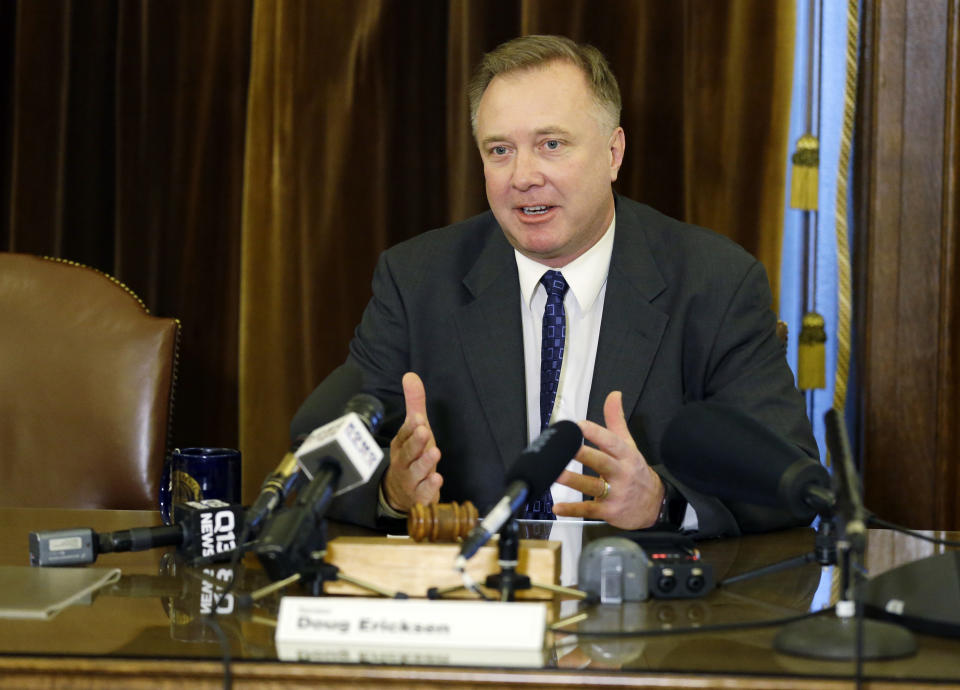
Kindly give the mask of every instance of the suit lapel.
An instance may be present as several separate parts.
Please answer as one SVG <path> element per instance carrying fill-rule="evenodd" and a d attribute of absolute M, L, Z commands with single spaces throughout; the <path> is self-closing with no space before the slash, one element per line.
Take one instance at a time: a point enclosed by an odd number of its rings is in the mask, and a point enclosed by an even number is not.
<path fill-rule="evenodd" d="M 626 204 L 617 203 L 617 226 L 607 283 L 598 349 L 588 405 L 588 419 L 603 424 L 603 402 L 612 390 L 622 390 L 625 415 L 629 418 L 637 404 L 669 319 L 668 315 L 651 304 L 666 287 L 648 246 L 640 221 Z"/>
<path fill-rule="evenodd" d="M 526 445 L 526 399 L 519 280 L 512 248 L 503 236 L 501 230 L 496 225 L 488 243 L 463 282 L 475 299 L 456 311 L 456 323 L 471 378 L 492 436 L 495 440 L 504 466 Z"/>

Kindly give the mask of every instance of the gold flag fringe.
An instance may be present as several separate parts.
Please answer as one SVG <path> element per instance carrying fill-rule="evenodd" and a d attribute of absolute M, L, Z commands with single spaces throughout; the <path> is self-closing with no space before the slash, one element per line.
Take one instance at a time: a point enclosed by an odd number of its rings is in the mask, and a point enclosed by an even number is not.
<path fill-rule="evenodd" d="M 811 134 L 807 133 L 800 137 L 797 143 L 797 149 L 792 156 L 791 191 L 790 206 L 796 209 L 812 211 L 817 210 L 818 203 L 819 165 L 819 140 Z"/>
<path fill-rule="evenodd" d="M 802 390 L 822 389 L 826 387 L 825 344 L 827 338 L 825 330 L 825 320 L 821 314 L 814 312 L 808 312 L 802 316 L 802 327 L 798 339 L 798 360 L 797 387 Z"/>

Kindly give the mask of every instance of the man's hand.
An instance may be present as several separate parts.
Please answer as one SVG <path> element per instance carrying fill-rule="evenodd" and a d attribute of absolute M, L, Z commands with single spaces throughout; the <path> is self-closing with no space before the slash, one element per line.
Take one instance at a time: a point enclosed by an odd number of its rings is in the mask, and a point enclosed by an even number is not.
<path fill-rule="evenodd" d="M 559 483 L 597 498 L 576 503 L 558 503 L 554 505 L 554 513 L 559 516 L 603 520 L 620 529 L 637 529 L 649 527 L 655 523 L 664 494 L 664 487 L 659 477 L 649 466 L 637 447 L 629 431 L 623 411 L 621 393 L 613 390 L 607 397 L 604 406 L 605 427 L 586 420 L 579 423 L 585 439 L 594 444 L 596 449 L 584 445 L 576 455 L 578 461 L 597 472 L 599 478 L 565 471 L 557 478 Z M 610 486 L 604 497 L 605 480 Z"/>
<path fill-rule="evenodd" d="M 406 410 L 405 421 L 390 443 L 390 464 L 383 478 L 382 487 L 387 503 L 395 510 L 407 513 L 415 503 L 430 504 L 439 500 L 439 491 L 443 481 L 442 476 L 436 472 L 436 466 L 441 456 L 427 418 L 424 384 L 417 374 L 408 371 L 402 379 Z"/>

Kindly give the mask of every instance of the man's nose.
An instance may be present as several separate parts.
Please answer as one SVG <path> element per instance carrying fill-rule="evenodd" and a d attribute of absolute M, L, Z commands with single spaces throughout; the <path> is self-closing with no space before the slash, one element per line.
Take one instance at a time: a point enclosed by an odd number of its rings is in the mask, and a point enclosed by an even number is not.
<path fill-rule="evenodd" d="M 517 152 L 514 161 L 514 167 L 512 183 L 515 188 L 522 191 L 533 187 L 543 185 L 544 181 L 543 175 L 538 158 L 532 151 L 521 150 Z"/>

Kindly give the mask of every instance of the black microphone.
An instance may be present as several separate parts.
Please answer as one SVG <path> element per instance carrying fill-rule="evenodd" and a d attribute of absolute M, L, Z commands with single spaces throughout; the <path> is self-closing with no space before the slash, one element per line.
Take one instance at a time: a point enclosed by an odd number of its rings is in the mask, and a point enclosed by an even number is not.
<path fill-rule="evenodd" d="M 248 510 L 246 520 L 249 530 L 255 530 L 267 516 L 271 515 L 295 486 L 299 478 L 298 472 L 297 459 L 293 452 L 288 452 L 277 466 L 265 479 L 261 487 L 260 494 Z"/>
<path fill-rule="evenodd" d="M 176 507 L 176 525 L 134 528 L 107 533 L 96 533 L 92 528 L 79 528 L 34 532 L 29 533 L 30 563 L 34 566 L 71 566 L 93 563 L 101 553 L 138 551 L 174 545 L 188 563 L 195 564 L 228 560 L 236 549 L 243 522 L 244 509 L 238 505 L 231 505 L 215 499 L 192 501 Z"/>
<path fill-rule="evenodd" d="M 463 566 L 514 514 L 527 500 L 528 496 L 539 496 L 547 490 L 578 451 L 583 442 L 583 435 L 578 425 L 571 421 L 560 421 L 544 430 L 520 455 L 507 476 L 507 488 L 504 496 L 473 529 L 463 542 L 456 564 L 458 568 Z"/>
<path fill-rule="evenodd" d="M 310 479 L 309 483 L 299 491 L 291 507 L 277 511 L 264 526 L 254 550 L 264 569 L 273 580 L 282 579 L 309 566 L 315 552 L 322 548 L 325 538 L 324 515 L 335 496 L 370 480 L 383 455 L 372 434 L 376 432 L 383 418 L 383 405 L 373 396 L 362 394 L 351 399 L 348 414 L 312 432 L 296 452 L 301 475 Z"/>
<path fill-rule="evenodd" d="M 736 408 L 725 404 L 704 401 L 686 404 L 668 425 L 661 441 L 660 455 L 665 465 L 680 480 L 695 490 L 726 500 L 786 509 L 797 519 L 812 519 L 814 510 L 826 514 L 832 510 L 835 500 L 827 470 L 817 461 L 764 425 Z"/>
<path fill-rule="evenodd" d="M 833 482 L 837 498 L 836 513 L 842 520 L 840 528 L 855 553 L 863 553 L 866 546 L 866 528 L 867 512 L 863 504 L 861 487 L 854 463 L 845 424 L 841 415 L 836 409 L 832 408 L 824 414 L 827 449 L 833 461 Z"/>
<path fill-rule="evenodd" d="M 300 441 L 295 451 L 287 453 L 275 469 L 264 480 L 258 497 L 248 510 L 245 518 L 247 527 L 253 534 L 265 519 L 272 515 L 285 499 L 304 484 L 314 475 L 314 459 L 330 456 L 341 460 L 348 454 L 355 456 L 361 454 L 360 460 L 350 462 L 372 472 L 382 457 L 372 449 L 378 449 L 376 443 L 369 444 L 362 434 L 349 426 L 361 424 L 373 433 L 383 419 L 384 412 L 382 403 L 374 397 L 366 394 L 356 394 L 348 401 L 341 417 L 320 427 Z M 358 472 L 356 476 L 351 475 L 351 481 L 355 482 L 362 473 Z M 356 451 L 358 444 L 362 448 Z"/>

